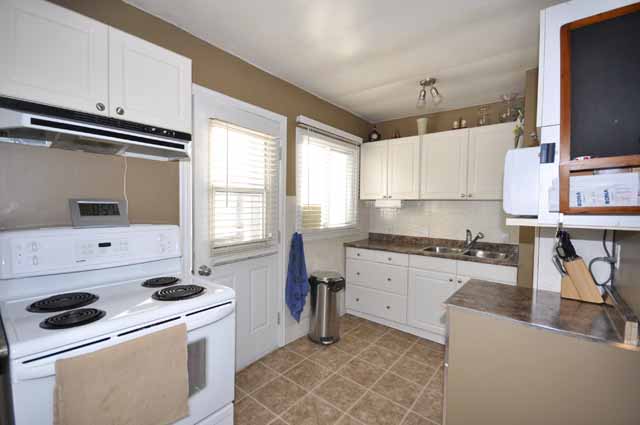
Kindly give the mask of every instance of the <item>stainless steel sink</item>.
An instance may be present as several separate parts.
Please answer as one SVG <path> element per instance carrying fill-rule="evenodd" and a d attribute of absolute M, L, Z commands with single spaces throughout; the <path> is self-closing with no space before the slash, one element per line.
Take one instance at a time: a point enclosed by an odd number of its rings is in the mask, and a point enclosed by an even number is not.
<path fill-rule="evenodd" d="M 492 259 L 496 259 L 503 260 L 507 258 L 507 254 L 503 253 L 482 250 L 476 249 L 471 249 L 464 252 L 463 255 L 475 257 L 480 258 Z"/>
<path fill-rule="evenodd" d="M 431 246 L 424 248 L 423 251 L 436 253 L 441 254 L 461 254 L 465 251 L 463 249 L 450 247 L 440 246 Z"/>

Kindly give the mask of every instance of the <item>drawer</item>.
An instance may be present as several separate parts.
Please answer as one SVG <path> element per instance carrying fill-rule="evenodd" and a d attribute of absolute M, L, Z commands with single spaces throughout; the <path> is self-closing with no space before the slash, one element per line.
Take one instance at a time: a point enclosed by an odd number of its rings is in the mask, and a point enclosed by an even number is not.
<path fill-rule="evenodd" d="M 400 295 L 407 295 L 408 270 L 406 267 L 402 267 L 366 261 L 347 259 L 346 268 L 346 273 L 347 285 L 354 284 L 370 288 L 393 293 Z"/>
<path fill-rule="evenodd" d="M 517 267 L 512 267 L 464 261 L 460 261 L 458 264 L 458 275 L 465 276 L 475 279 L 479 279 L 508 284 L 515 285 L 517 281 Z"/>
<path fill-rule="evenodd" d="M 409 259 L 409 266 L 412 268 L 426 270 L 430 270 L 443 273 L 455 274 L 458 272 L 457 267 L 458 261 L 444 258 L 434 257 L 415 255 L 411 255 Z"/>
<path fill-rule="evenodd" d="M 397 322 L 402 323 L 406 323 L 407 315 L 407 299 L 405 296 L 395 295 L 356 285 L 348 285 L 346 289 L 346 304 L 347 308 Z"/>
<path fill-rule="evenodd" d="M 347 248 L 347 257 L 350 258 L 382 263 L 405 267 L 408 266 L 408 255 L 399 253 L 366 249 L 354 248 Z"/>

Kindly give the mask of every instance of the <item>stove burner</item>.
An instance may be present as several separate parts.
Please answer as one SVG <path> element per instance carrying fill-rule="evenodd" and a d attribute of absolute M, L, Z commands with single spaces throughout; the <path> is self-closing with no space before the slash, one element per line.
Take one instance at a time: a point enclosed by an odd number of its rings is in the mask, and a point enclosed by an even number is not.
<path fill-rule="evenodd" d="M 194 285 L 178 285 L 156 291 L 152 296 L 153 299 L 161 301 L 174 301 L 192 298 L 201 295 L 205 290 L 205 288 L 200 286 Z"/>
<path fill-rule="evenodd" d="M 75 292 L 71 293 L 60 294 L 36 301 L 27 307 L 28 311 L 36 313 L 47 313 L 56 312 L 78 308 L 88 305 L 96 301 L 100 298 L 93 294 L 85 292 Z"/>
<path fill-rule="evenodd" d="M 91 323 L 100 319 L 106 315 L 104 311 L 92 308 L 83 308 L 65 312 L 48 318 L 40 323 L 40 327 L 46 329 L 66 329 Z"/>
<path fill-rule="evenodd" d="M 169 286 L 177 283 L 181 280 L 177 278 L 168 276 L 170 277 L 160 277 L 149 279 L 143 282 L 142 286 L 150 288 L 153 288 Z"/>

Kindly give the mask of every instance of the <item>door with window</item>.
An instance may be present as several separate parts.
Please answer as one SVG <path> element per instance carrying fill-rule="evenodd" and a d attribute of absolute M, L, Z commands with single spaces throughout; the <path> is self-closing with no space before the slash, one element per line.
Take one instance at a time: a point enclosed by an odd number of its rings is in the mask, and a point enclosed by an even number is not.
<path fill-rule="evenodd" d="M 284 222 L 284 171 L 282 161 L 282 145 L 286 139 L 286 118 L 279 115 L 194 85 L 193 200 L 194 269 L 199 278 L 234 288 L 237 300 L 236 321 L 236 368 L 241 369 L 276 348 L 280 341 L 280 314 L 282 306 L 283 252 L 280 236 Z"/>

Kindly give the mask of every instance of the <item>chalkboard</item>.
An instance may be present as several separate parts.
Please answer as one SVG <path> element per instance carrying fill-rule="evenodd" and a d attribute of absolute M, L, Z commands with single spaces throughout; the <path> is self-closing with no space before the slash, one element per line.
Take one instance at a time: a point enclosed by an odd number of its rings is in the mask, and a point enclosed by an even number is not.
<path fill-rule="evenodd" d="M 575 29 L 570 32 L 571 132 L 571 159 L 581 156 L 605 157 L 640 154 L 640 11 Z"/>

